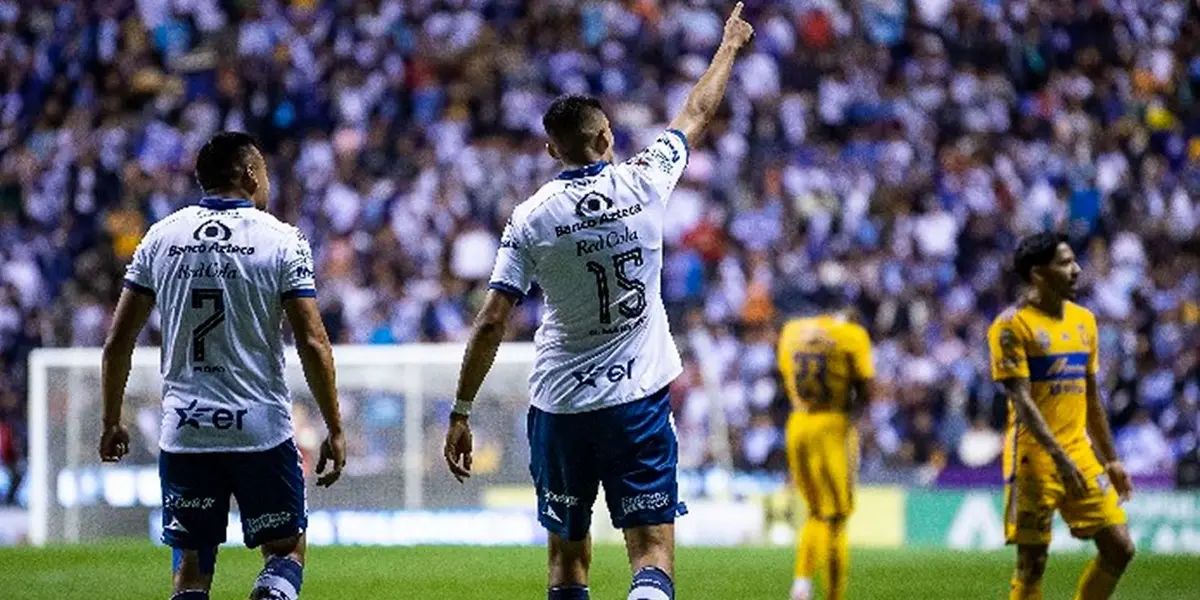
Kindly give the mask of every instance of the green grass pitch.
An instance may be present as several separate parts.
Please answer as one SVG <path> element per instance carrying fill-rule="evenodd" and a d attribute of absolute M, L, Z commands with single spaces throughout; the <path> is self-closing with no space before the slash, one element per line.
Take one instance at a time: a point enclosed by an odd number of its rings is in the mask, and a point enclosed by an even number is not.
<path fill-rule="evenodd" d="M 534 600 L 544 598 L 544 549 L 532 548 L 428 547 L 410 548 L 320 548 L 311 548 L 303 599 Z M 146 543 L 129 541 L 73 547 L 0 549 L 0 600 L 165 600 L 169 594 L 169 551 Z M 1012 554 L 897 549 L 852 551 L 850 599 L 945 600 L 1006 599 Z M 786 548 L 682 548 L 678 555 L 677 596 L 683 600 L 787 600 L 791 577 L 792 553 Z M 1200 558 L 1141 556 L 1136 559 L 1116 595 L 1119 599 L 1200 600 Z M 217 600 L 245 598 L 260 565 L 257 554 L 241 547 L 221 550 L 213 598 Z M 622 548 L 606 546 L 597 548 L 593 569 L 592 597 L 598 600 L 623 600 L 629 579 Z M 1045 599 L 1071 599 L 1074 583 L 1088 557 L 1083 554 L 1059 554 L 1052 556 L 1044 585 Z"/>

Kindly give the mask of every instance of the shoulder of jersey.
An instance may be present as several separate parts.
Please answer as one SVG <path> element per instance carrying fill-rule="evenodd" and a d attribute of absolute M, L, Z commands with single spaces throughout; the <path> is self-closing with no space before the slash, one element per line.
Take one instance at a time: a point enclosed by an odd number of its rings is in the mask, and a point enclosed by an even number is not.
<path fill-rule="evenodd" d="M 282 234 L 290 234 L 303 235 L 300 231 L 298 227 L 280 220 L 274 215 L 268 212 L 259 210 L 254 210 L 252 214 L 254 219 L 260 223 L 269 227 Z"/>
<path fill-rule="evenodd" d="M 172 226 L 190 217 L 196 217 L 198 212 L 198 207 L 194 205 L 190 205 L 179 209 L 160 220 L 150 225 L 143 239 L 151 240 L 156 237 L 163 234 Z"/>
<path fill-rule="evenodd" d="M 1085 319 L 1094 319 L 1094 313 L 1080 304 L 1074 302 L 1068 301 L 1066 305 L 1068 309 L 1081 317 Z"/>
<path fill-rule="evenodd" d="M 542 185 L 535 193 L 515 207 L 512 215 L 514 220 L 524 221 L 530 217 L 539 209 L 546 205 L 548 201 L 567 190 L 564 180 L 555 179 Z"/>
<path fill-rule="evenodd" d="M 1016 305 L 1013 305 L 1008 307 L 1003 311 L 994 319 L 993 324 L 998 325 L 1011 322 L 1015 320 L 1019 313 L 1020 307 Z"/>

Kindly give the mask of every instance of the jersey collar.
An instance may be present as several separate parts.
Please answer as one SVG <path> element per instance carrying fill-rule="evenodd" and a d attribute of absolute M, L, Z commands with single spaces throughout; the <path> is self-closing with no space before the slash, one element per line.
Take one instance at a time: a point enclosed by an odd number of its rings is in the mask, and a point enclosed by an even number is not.
<path fill-rule="evenodd" d="M 200 200 L 199 205 L 205 208 L 215 210 L 226 210 L 240 208 L 252 208 L 253 204 L 250 200 L 239 198 L 205 197 Z"/>
<path fill-rule="evenodd" d="M 608 166 L 608 161 L 602 160 L 587 166 L 563 171 L 559 174 L 558 179 L 563 180 L 567 180 L 593 176 L 601 172 L 604 168 Z"/>

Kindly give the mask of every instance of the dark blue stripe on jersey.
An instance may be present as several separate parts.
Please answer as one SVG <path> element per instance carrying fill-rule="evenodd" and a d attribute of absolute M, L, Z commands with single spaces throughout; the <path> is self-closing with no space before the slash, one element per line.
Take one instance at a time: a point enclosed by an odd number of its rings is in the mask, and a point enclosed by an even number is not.
<path fill-rule="evenodd" d="M 296 298 L 316 298 L 316 290 L 312 288 L 300 288 L 284 292 L 281 296 L 284 300 Z"/>
<path fill-rule="evenodd" d="M 124 287 L 138 293 L 152 297 L 156 295 L 153 289 L 136 283 L 126 278 L 123 282 L 123 287 Z"/>
<path fill-rule="evenodd" d="M 516 297 L 518 299 L 525 297 L 525 293 L 515 286 L 501 281 L 491 281 L 488 286 L 491 289 L 497 290 Z"/>
<path fill-rule="evenodd" d="M 240 208 L 252 208 L 253 204 L 250 200 L 238 198 L 205 197 L 200 200 L 199 205 L 205 208 L 215 210 L 226 210 Z"/>
<path fill-rule="evenodd" d="M 557 179 L 566 180 L 594 176 L 601 172 L 609 163 L 603 160 L 584 167 L 562 171 L 559 175 Z"/>
<path fill-rule="evenodd" d="M 668 129 L 667 132 L 675 135 L 679 137 L 684 147 L 685 153 L 690 157 L 690 147 L 686 135 L 677 129 Z"/>
<path fill-rule="evenodd" d="M 1054 354 L 1046 356 L 1032 357 L 1027 358 L 1030 373 L 1030 381 L 1035 382 L 1070 379 L 1081 379 L 1086 376 L 1089 354 L 1085 352 Z"/>

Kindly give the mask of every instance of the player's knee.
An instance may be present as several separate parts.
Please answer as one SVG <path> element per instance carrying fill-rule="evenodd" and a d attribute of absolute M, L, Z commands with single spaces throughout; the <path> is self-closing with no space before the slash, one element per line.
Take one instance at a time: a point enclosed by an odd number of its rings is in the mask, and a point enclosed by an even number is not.
<path fill-rule="evenodd" d="M 588 539 L 574 541 L 555 535 L 550 535 L 548 547 L 548 563 L 551 585 L 586 584 L 591 561 L 591 546 Z"/>
<path fill-rule="evenodd" d="M 1136 553 L 1136 548 L 1132 541 L 1127 535 L 1110 544 L 1101 551 L 1101 557 L 1107 567 L 1112 571 L 1119 574 L 1123 572 L 1128 565 L 1133 559 Z"/>

